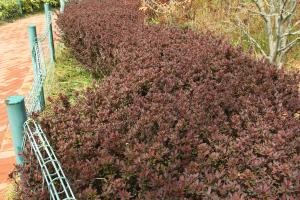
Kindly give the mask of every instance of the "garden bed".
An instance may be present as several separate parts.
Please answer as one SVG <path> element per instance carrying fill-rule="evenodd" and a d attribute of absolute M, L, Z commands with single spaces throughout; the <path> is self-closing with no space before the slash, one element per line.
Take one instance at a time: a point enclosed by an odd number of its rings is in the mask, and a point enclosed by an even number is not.
<path fill-rule="evenodd" d="M 300 198 L 299 180 L 300 176 L 300 121 L 299 74 L 278 69 L 264 60 L 256 60 L 250 55 L 243 53 L 241 49 L 232 46 L 225 40 L 210 33 L 200 34 L 187 30 L 159 25 L 146 25 L 136 0 L 87 0 L 79 3 L 70 3 L 58 20 L 58 24 L 63 32 L 63 41 L 75 56 L 96 79 L 103 78 L 101 82 L 91 84 L 87 90 L 75 93 L 75 101 L 63 94 L 51 104 L 52 111 L 42 118 L 42 125 L 62 164 L 64 170 L 78 199 L 252 199 L 277 199 Z M 42 176 L 32 176 L 32 173 L 39 174 L 38 170 L 32 162 L 19 169 L 25 178 L 20 184 L 21 196 L 26 199 L 43 198 L 47 199 L 47 192 L 41 188 Z"/>

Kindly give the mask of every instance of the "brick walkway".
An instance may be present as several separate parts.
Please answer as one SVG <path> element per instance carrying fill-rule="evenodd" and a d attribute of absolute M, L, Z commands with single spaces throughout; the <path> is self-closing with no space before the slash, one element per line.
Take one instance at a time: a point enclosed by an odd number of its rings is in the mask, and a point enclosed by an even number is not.
<path fill-rule="evenodd" d="M 16 21 L 16 22 L 7 24 L 0 26 L 0 200 L 5 199 L 6 189 L 9 183 L 8 174 L 14 169 L 15 157 L 12 144 L 12 140 L 9 133 L 6 109 L 4 101 L 7 96 L 20 94 L 22 95 L 26 95 L 30 88 L 33 77 L 31 58 L 29 47 L 29 44 L 27 27 L 30 23 L 34 23 L 37 27 L 37 34 L 39 34 L 43 27 L 45 17 L 41 14 L 22 19 Z"/>

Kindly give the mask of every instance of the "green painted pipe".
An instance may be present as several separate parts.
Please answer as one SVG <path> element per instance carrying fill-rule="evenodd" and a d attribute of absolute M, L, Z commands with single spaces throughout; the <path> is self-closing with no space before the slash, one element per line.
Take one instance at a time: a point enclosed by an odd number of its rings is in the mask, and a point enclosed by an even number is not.
<path fill-rule="evenodd" d="M 64 0 L 60 0 L 60 13 L 63 13 L 64 12 L 65 2 Z"/>
<path fill-rule="evenodd" d="M 55 52 L 53 36 L 52 23 L 52 21 L 50 11 L 50 5 L 49 3 L 45 3 L 44 5 L 44 9 L 46 18 L 46 24 L 48 24 L 48 19 L 49 21 L 49 27 L 47 27 L 49 30 L 48 40 L 49 40 L 50 56 L 51 62 L 55 62 Z M 49 20 L 48 18 L 49 16 Z"/>
<path fill-rule="evenodd" d="M 23 15 L 22 3 L 21 0 L 17 0 L 17 3 L 19 7 L 21 15 Z"/>
<path fill-rule="evenodd" d="M 29 37 L 30 47 L 32 58 L 32 62 L 34 69 L 34 77 L 37 77 L 38 73 L 38 67 L 36 61 L 36 57 L 34 48 L 36 44 L 37 39 L 36 26 L 34 24 L 30 24 L 28 27 Z"/>
<path fill-rule="evenodd" d="M 35 49 L 35 47 L 37 40 L 36 26 L 34 24 L 30 24 L 28 27 L 29 37 L 30 48 L 32 57 L 32 62 L 34 70 L 34 79 L 38 79 L 40 78 L 39 71 L 39 67 L 37 61 L 38 59 L 35 57 L 37 56 L 34 49 Z M 44 110 L 45 106 L 45 100 L 44 96 L 43 85 L 39 95 L 39 102 L 41 107 L 41 111 Z"/>
<path fill-rule="evenodd" d="M 23 163 L 24 159 L 23 158 L 20 154 L 22 152 L 22 148 L 24 135 L 24 130 L 23 125 L 27 118 L 26 113 L 25 107 L 24 98 L 23 96 L 11 96 L 6 99 L 5 104 L 6 102 L 8 116 L 10 131 L 12 135 L 14 149 L 16 154 L 16 161 L 18 165 L 24 164 Z"/>
<path fill-rule="evenodd" d="M 39 99 L 41 110 L 39 111 L 43 111 L 45 108 L 45 103 L 44 90 L 42 85 L 41 87 L 41 91 L 40 92 Z"/>

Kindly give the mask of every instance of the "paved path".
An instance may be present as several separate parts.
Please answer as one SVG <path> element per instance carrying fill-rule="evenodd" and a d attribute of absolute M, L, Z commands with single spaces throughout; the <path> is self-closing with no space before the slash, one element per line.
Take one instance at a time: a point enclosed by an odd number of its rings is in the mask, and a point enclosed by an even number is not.
<path fill-rule="evenodd" d="M 15 155 L 13 150 L 12 141 L 9 133 L 5 101 L 6 96 L 21 94 L 22 95 L 26 95 L 30 88 L 33 77 L 31 58 L 29 48 L 29 44 L 27 27 L 31 22 L 37 25 L 37 34 L 39 34 L 42 30 L 45 18 L 43 14 L 39 14 L 23 19 L 18 20 L 13 23 L 10 23 L 0 26 L 0 200 L 5 199 L 5 195 L 6 189 L 9 183 L 8 174 L 13 170 L 15 161 Z"/>

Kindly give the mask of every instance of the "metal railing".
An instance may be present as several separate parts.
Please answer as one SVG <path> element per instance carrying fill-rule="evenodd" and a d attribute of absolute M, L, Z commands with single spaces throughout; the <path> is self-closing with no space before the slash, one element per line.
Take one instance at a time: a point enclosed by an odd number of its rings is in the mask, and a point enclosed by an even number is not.
<path fill-rule="evenodd" d="M 10 127 L 12 133 L 14 148 L 16 152 L 17 164 L 23 165 L 24 160 L 20 153 L 21 153 L 29 149 L 25 146 L 29 144 L 30 153 L 31 151 L 37 160 L 42 173 L 44 185 L 46 183 L 50 195 L 50 199 L 61 200 L 76 200 L 67 178 L 64 173 L 60 163 L 55 154 L 48 140 L 39 123 L 32 118 L 32 114 L 36 112 L 42 112 L 45 107 L 44 89 L 45 85 L 48 79 L 51 83 L 46 85 L 49 91 L 52 83 L 55 63 L 55 56 L 52 23 L 52 18 L 49 4 L 45 3 L 45 25 L 42 33 L 40 37 L 37 37 L 35 24 L 28 27 L 30 39 L 30 45 L 32 56 L 32 61 L 34 69 L 34 78 L 30 92 L 24 102 L 24 97 L 20 96 L 14 96 L 8 97 L 6 101 Z M 48 53 L 43 53 L 48 50 Z"/>
<path fill-rule="evenodd" d="M 30 143 L 31 151 L 33 151 L 38 162 L 40 166 L 44 181 L 47 183 L 48 190 L 50 194 L 50 199 L 55 199 L 74 200 L 75 198 L 71 188 L 67 179 L 63 171 L 60 163 L 56 156 L 43 131 L 41 127 L 37 122 L 32 119 L 28 119 L 24 125 L 25 134 L 24 141 L 24 145 L 27 141 Z"/>

